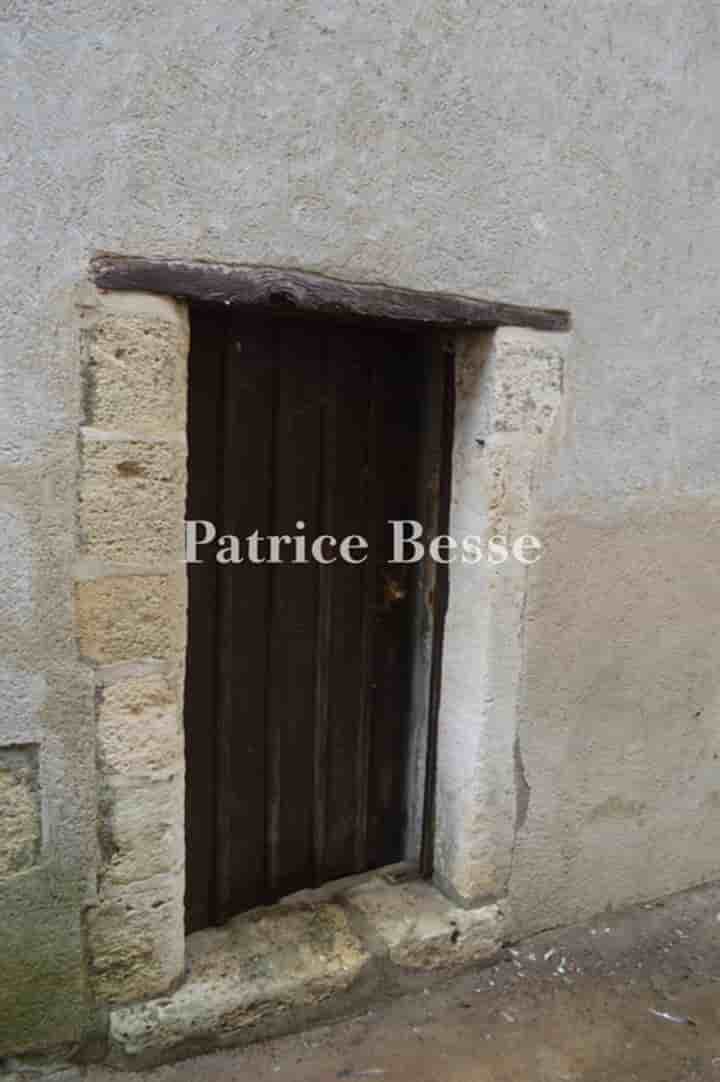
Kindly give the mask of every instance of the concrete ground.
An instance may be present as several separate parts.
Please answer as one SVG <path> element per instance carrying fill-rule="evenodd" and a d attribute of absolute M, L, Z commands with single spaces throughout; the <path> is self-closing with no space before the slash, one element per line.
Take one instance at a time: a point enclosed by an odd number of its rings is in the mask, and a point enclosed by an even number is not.
<path fill-rule="evenodd" d="M 514 947 L 496 966 L 429 980 L 417 992 L 386 1002 L 345 1021 L 281 1039 L 190 1060 L 143 1074 L 118 1074 L 102 1067 L 89 1069 L 86 1082 L 320 1082 L 338 1079 L 396 1082 L 720 1082 L 720 887 L 712 886 L 620 914 L 606 914 L 588 926 L 544 933 Z"/>

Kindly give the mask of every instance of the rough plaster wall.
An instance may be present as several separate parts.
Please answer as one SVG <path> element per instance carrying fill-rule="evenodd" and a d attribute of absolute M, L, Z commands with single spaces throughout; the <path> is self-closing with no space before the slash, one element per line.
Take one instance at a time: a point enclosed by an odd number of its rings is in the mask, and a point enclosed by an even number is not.
<path fill-rule="evenodd" d="M 720 213 L 716 99 L 720 78 L 717 9 L 709 0 L 573 3 L 391 2 L 216 0 L 185 8 L 167 1 L 9 0 L 1 15 L 6 129 L 3 187 L 0 406 L 0 514 L 2 518 L 0 657 L 2 744 L 38 742 L 43 821 L 43 861 L 0 886 L 4 960 L 0 1008 L 5 1040 L 73 1038 L 85 1020 L 79 909 L 93 881 L 95 832 L 91 692 L 73 642 L 71 615 L 76 449 L 81 394 L 73 294 L 94 248 L 293 265 L 435 289 L 460 289 L 573 308 L 576 334 L 568 371 L 568 429 L 538 484 L 538 514 L 553 551 L 531 579 L 521 747 L 531 793 L 525 825 L 518 838 L 512 887 L 526 925 L 552 923 L 605 904 L 683 886 L 718 873 L 712 744 L 718 667 L 709 607 L 720 480 L 717 242 Z M 7 989 L 16 1005 L 10 1033 Z"/>
<path fill-rule="evenodd" d="M 519 713 L 519 738 L 530 796 L 526 821 L 517 836 L 511 894 L 513 917 L 521 930 L 567 923 L 578 915 L 670 893 L 681 886 L 720 875 L 720 746 L 718 670 L 720 593 L 716 544 L 720 521 L 717 499 L 687 499 L 663 509 L 651 505 L 614 519 L 589 512 L 541 517 L 535 527 L 545 538 L 549 551 L 540 576 L 530 575 L 525 635 L 526 672 Z"/>

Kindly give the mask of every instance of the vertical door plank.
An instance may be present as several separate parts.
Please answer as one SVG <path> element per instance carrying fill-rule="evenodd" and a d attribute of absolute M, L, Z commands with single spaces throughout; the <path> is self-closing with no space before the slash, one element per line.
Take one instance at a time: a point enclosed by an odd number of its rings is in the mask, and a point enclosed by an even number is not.
<path fill-rule="evenodd" d="M 357 870 L 366 870 L 370 867 L 368 841 L 370 787 L 369 781 L 372 735 L 372 722 L 375 706 L 375 691 L 374 661 L 376 646 L 378 568 L 380 564 L 383 526 L 381 493 L 379 483 L 379 475 L 382 465 L 379 459 L 379 428 L 381 412 L 378 400 L 379 370 L 374 355 L 366 358 L 369 388 L 369 403 L 367 428 L 366 496 L 364 533 L 369 543 L 363 588 L 362 610 L 363 614 L 363 631 L 360 652 L 363 679 L 362 712 L 358 733 L 355 769 L 358 800 L 355 840 L 355 857 Z"/>
<path fill-rule="evenodd" d="M 315 782 L 316 654 L 318 586 L 317 565 L 310 559 L 307 563 L 281 563 L 273 566 L 273 586 L 269 629 L 268 718 L 269 763 L 268 852 L 270 890 L 274 898 L 314 882 L 314 841 L 313 818 Z M 297 533 L 296 521 L 305 522 L 304 534 L 311 540 L 318 532 L 322 485 L 322 442 L 326 368 L 323 336 L 312 324 L 281 324 L 277 342 L 278 378 L 273 515 L 273 533 L 291 536 Z"/>
<path fill-rule="evenodd" d="M 186 925 L 188 933 L 207 926 L 211 920 L 211 896 L 214 884 L 216 786 L 215 782 L 216 638 L 216 569 L 213 546 L 205 546 L 201 551 L 204 563 L 188 564 L 188 635 L 184 714 L 186 761 Z M 199 310 L 193 312 L 188 381 L 188 446 L 189 468 L 186 519 L 216 522 L 218 515 L 218 472 L 222 457 L 222 441 L 220 437 L 222 374 L 226 334 L 226 320 Z"/>
<path fill-rule="evenodd" d="M 312 856 L 314 883 L 323 883 L 326 857 L 328 817 L 328 752 L 330 717 L 329 687 L 332 658 L 332 641 L 335 630 L 334 623 L 335 570 L 333 564 L 320 564 L 317 568 L 317 628 L 315 668 L 314 762 L 313 769 L 313 851 Z M 342 478 L 338 476 L 337 461 L 338 429 L 338 389 L 332 366 L 332 358 L 329 343 L 325 342 L 326 370 L 321 444 L 320 448 L 322 485 L 319 502 L 318 528 L 324 533 L 334 536 L 334 519 L 338 484 L 342 485 Z M 328 558 L 333 554 L 329 548 Z"/>
<path fill-rule="evenodd" d="M 386 335 L 383 350 L 375 363 L 380 365 L 377 404 L 379 412 L 377 452 L 380 468 L 378 474 L 378 502 L 381 510 L 379 560 L 375 617 L 373 671 L 374 691 L 369 774 L 367 863 L 372 868 L 402 859 L 407 816 L 406 797 L 413 658 L 412 638 L 413 594 L 417 584 L 418 564 L 392 564 L 392 531 L 388 520 L 418 519 L 418 472 L 420 417 L 420 397 L 413 338 L 405 334 Z"/>
<path fill-rule="evenodd" d="M 319 779 L 325 798 L 324 850 L 318 859 L 317 878 L 319 883 L 364 869 L 365 778 L 367 771 L 367 698 L 369 670 L 365 647 L 371 612 L 368 582 L 373 564 L 363 552 L 365 563 L 351 564 L 338 559 L 332 566 L 320 571 L 332 584 L 327 674 L 327 729 L 323 758 L 323 776 Z M 324 528 L 339 540 L 353 533 L 367 538 L 370 476 L 369 435 L 371 379 L 367 358 L 374 339 L 358 332 L 339 329 L 329 333 L 329 381 L 334 401 L 332 440 L 326 446 L 327 468 L 325 490 L 333 494 Z M 358 830 L 362 836 L 362 846 L 358 842 Z"/>
<path fill-rule="evenodd" d="M 269 565 L 249 563 L 247 546 L 242 545 L 242 564 L 219 566 L 219 704 L 217 758 L 218 795 L 217 812 L 217 890 L 215 919 L 219 922 L 264 900 L 267 892 L 266 847 L 266 694 L 268 675 L 268 624 L 271 582 Z M 271 334 L 266 326 L 235 317 L 229 338 L 225 361 L 224 457 L 222 491 L 222 530 L 243 539 L 257 529 L 264 536 L 271 526 L 275 373 Z"/>
<path fill-rule="evenodd" d="M 427 418 L 425 434 L 427 458 L 423 476 L 428 479 L 436 472 L 438 481 L 431 498 L 424 506 L 429 528 L 442 535 L 449 534 L 452 491 L 452 467 L 455 419 L 456 357 L 454 348 L 437 336 L 426 344 L 424 355 L 426 367 Z M 431 643 L 430 669 L 427 673 L 427 740 L 422 816 L 422 833 L 420 853 L 420 874 L 427 878 L 432 875 L 434 858 L 438 722 L 442 682 L 442 666 L 445 625 L 449 596 L 449 568 L 439 564 L 426 570 L 426 579 L 432 583 L 432 611 L 430 615 Z"/>

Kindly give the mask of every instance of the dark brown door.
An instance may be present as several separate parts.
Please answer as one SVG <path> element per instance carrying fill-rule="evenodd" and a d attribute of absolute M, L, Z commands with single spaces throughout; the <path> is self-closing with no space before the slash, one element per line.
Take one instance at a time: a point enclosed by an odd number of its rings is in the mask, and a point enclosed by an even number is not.
<path fill-rule="evenodd" d="M 392 520 L 422 520 L 428 492 L 421 468 L 427 382 L 422 348 L 411 333 L 284 319 L 267 320 L 201 310 L 193 315 L 189 407 L 189 520 L 208 520 L 241 540 L 242 563 L 217 563 L 212 545 L 199 548 L 205 563 L 189 565 L 189 638 L 185 714 L 187 753 L 187 911 L 190 930 L 220 922 L 238 912 L 308 886 L 405 858 L 407 795 L 421 564 L 391 564 Z M 258 541 L 254 563 L 246 538 L 257 530 L 258 536 L 305 536 L 307 548 L 318 535 L 360 535 L 369 543 L 365 563 L 292 562 L 297 545 L 280 542 L 280 563 L 270 562 L 269 542 Z M 324 556 L 338 555 L 326 542 Z"/>

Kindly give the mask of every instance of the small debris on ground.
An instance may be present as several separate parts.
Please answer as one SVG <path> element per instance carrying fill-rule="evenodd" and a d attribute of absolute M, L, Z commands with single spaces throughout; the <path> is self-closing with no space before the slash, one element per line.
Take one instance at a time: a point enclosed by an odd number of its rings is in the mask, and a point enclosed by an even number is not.
<path fill-rule="evenodd" d="M 339 1079 L 351 1079 L 358 1078 L 379 1077 L 385 1075 L 385 1070 L 381 1068 L 369 1068 L 361 1070 L 345 1069 L 338 1072 L 336 1077 Z"/>
<path fill-rule="evenodd" d="M 693 1020 L 685 1016 L 675 1015 L 671 1013 L 650 1008 L 649 1012 L 658 1018 L 672 1023 L 695 1026 L 696 1024 Z"/>

